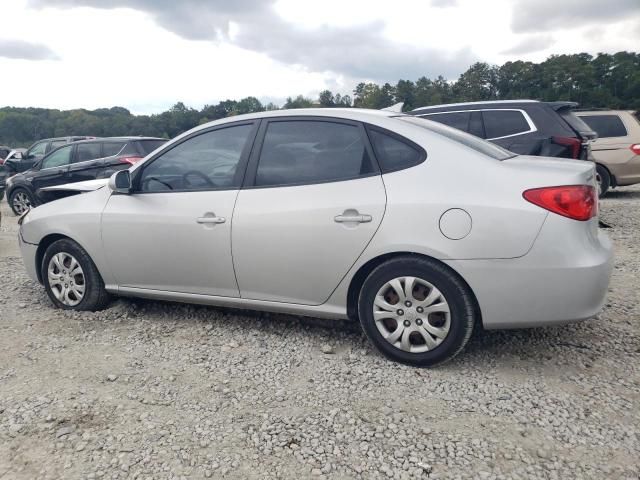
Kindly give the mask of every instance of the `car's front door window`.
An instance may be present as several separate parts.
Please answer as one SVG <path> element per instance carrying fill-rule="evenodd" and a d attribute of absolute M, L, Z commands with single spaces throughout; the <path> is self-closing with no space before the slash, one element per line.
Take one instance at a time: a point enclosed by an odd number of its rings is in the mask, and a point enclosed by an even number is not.
<path fill-rule="evenodd" d="M 245 124 L 220 129 L 203 133 L 188 139 L 167 151 L 144 168 L 138 183 L 138 190 L 142 192 L 193 191 L 211 190 L 234 187 L 239 187 L 239 179 L 237 173 L 239 163 L 253 128 L 253 124 Z"/>
<path fill-rule="evenodd" d="M 53 152 L 44 159 L 41 166 L 41 169 L 53 168 L 67 165 L 70 163 L 72 146 L 68 146 L 59 149 Z"/>
<path fill-rule="evenodd" d="M 29 151 L 27 155 L 29 157 L 37 156 L 41 156 L 45 154 L 47 144 L 46 142 L 42 142 L 33 146 Z"/>

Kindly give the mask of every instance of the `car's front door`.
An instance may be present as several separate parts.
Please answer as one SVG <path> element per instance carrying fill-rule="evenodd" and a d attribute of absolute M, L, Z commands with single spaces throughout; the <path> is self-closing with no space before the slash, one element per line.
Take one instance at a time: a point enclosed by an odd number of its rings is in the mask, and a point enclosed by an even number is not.
<path fill-rule="evenodd" d="M 33 189 L 37 192 L 42 188 L 66 183 L 68 169 L 72 156 L 73 145 L 68 145 L 52 152 L 44 158 L 38 168 L 30 178 Z"/>
<path fill-rule="evenodd" d="M 50 143 L 49 141 L 42 141 L 36 143 L 32 146 L 29 149 L 23 156 L 21 160 L 15 163 L 15 168 L 16 172 L 20 173 L 32 168 L 34 164 L 44 157 L 48 150 Z"/>
<path fill-rule="evenodd" d="M 192 135 L 160 152 L 133 173 L 133 191 L 130 195 L 112 194 L 102 215 L 102 236 L 105 252 L 113 273 L 120 287 L 231 297 L 239 297 L 231 254 L 231 231 L 233 211 L 256 129 L 254 121 L 232 124 Z"/>
<path fill-rule="evenodd" d="M 383 182 L 370 150 L 364 129 L 361 124 L 345 121 L 298 117 L 294 119 L 264 121 L 254 149 L 245 185 L 239 194 L 233 220 L 233 259 L 242 298 L 315 305 L 324 303 L 361 254 L 374 235 L 382 219 L 385 208 L 386 198 Z"/>
<path fill-rule="evenodd" d="M 68 171 L 68 182 L 73 183 L 83 181 L 96 179 L 99 172 L 103 169 L 104 159 L 102 157 L 100 142 L 89 142 L 85 143 L 79 143 L 75 145 L 75 152 Z"/>

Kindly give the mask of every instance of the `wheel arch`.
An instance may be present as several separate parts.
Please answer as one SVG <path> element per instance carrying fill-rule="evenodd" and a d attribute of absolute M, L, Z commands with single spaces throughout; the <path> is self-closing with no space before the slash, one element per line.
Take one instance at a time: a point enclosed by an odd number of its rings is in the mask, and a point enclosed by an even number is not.
<path fill-rule="evenodd" d="M 357 310 L 358 296 L 362 286 L 368 275 L 377 267 L 383 263 L 392 259 L 403 257 L 422 259 L 426 259 L 438 263 L 458 278 L 468 289 L 472 297 L 479 324 L 482 325 L 482 313 L 475 293 L 466 280 L 453 268 L 442 261 L 428 255 L 409 251 L 398 251 L 381 254 L 369 260 L 358 269 L 351 279 L 347 293 L 347 314 L 350 319 L 357 319 Z"/>
<path fill-rule="evenodd" d="M 35 258 L 36 270 L 39 282 L 43 285 L 42 270 L 42 262 L 46 251 L 49 246 L 55 242 L 59 240 L 65 239 L 70 240 L 78 244 L 84 249 L 81 243 L 74 239 L 66 235 L 58 233 L 49 234 L 42 238 L 38 245 Z"/>
<path fill-rule="evenodd" d="M 596 165 L 606 170 L 609 175 L 610 181 L 610 187 L 617 187 L 617 181 L 615 176 L 612 172 L 608 167 L 608 166 L 600 162 L 596 161 Z"/>

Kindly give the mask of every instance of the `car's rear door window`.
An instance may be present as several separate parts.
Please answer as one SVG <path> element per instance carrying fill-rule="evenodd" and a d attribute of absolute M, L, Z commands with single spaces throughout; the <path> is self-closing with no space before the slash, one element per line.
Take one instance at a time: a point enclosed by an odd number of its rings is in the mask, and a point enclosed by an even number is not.
<path fill-rule="evenodd" d="M 76 163 L 81 162 L 93 160 L 101 157 L 101 145 L 98 141 L 93 143 L 81 143 L 76 145 L 76 154 L 75 161 Z"/>
<path fill-rule="evenodd" d="M 471 118 L 471 112 L 449 112 L 445 113 L 436 113 L 427 115 L 421 117 L 438 122 L 463 131 L 468 132 Z"/>
<path fill-rule="evenodd" d="M 248 139 L 252 136 L 254 124 L 245 124 L 222 128 L 204 133 L 191 137 L 155 158 L 149 165 L 145 166 L 139 181 L 139 190 L 143 192 L 190 191 L 212 190 L 239 186 L 241 178 L 237 174 L 239 165 L 247 146 Z"/>
<path fill-rule="evenodd" d="M 374 150 L 375 155 L 383 172 L 386 173 L 412 167 L 421 163 L 426 157 L 425 151 L 411 142 L 398 136 L 385 132 L 374 127 L 368 127 L 368 134 Z"/>
<path fill-rule="evenodd" d="M 152 152 L 164 144 L 167 140 L 139 140 L 137 142 L 141 151 L 145 156 Z"/>
<path fill-rule="evenodd" d="M 117 155 L 123 148 L 126 142 L 103 142 L 103 151 L 102 156 L 107 157 Z"/>
<path fill-rule="evenodd" d="M 357 125 L 330 121 L 303 120 L 269 121 L 260 155 L 255 181 L 255 186 L 280 186 L 310 184 L 352 179 L 372 174 L 375 170 L 365 144 L 361 127 Z"/>
<path fill-rule="evenodd" d="M 482 113 L 486 135 L 487 139 L 496 139 L 526 133 L 530 131 L 531 127 L 522 112 L 517 110 L 485 110 Z"/>
<path fill-rule="evenodd" d="M 58 167 L 64 166 L 69 164 L 71 159 L 72 146 L 70 144 L 69 146 L 63 147 L 53 152 L 43 159 L 41 169 L 53 168 Z"/>
<path fill-rule="evenodd" d="M 583 121 L 593 130 L 597 133 L 599 138 L 624 137 L 628 135 L 627 131 L 624 124 L 618 115 L 594 115 L 584 116 L 580 115 L 579 118 Z"/>

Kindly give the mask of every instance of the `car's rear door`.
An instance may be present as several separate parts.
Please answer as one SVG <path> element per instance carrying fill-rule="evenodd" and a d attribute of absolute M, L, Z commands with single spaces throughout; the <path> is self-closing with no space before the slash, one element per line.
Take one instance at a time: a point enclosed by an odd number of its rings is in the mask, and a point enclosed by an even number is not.
<path fill-rule="evenodd" d="M 245 185 L 239 193 L 233 219 L 233 259 L 242 298 L 314 305 L 324 303 L 372 239 L 383 217 L 386 201 L 384 185 L 362 125 L 354 122 L 314 117 L 264 119 L 252 155 Z"/>
<path fill-rule="evenodd" d="M 68 182 L 71 183 L 96 179 L 99 172 L 103 169 L 102 146 L 100 142 L 88 142 L 84 143 L 79 143 L 75 144 L 74 153 L 68 172 Z"/>
<path fill-rule="evenodd" d="M 161 151 L 134 172 L 134 190 L 130 195 L 112 194 L 102 214 L 102 236 L 105 253 L 119 286 L 124 289 L 147 290 L 216 296 L 239 297 L 231 254 L 231 232 L 233 211 L 257 127 L 256 122 L 244 121 L 197 132 Z"/>

